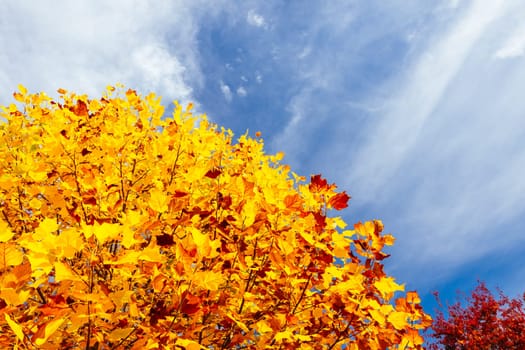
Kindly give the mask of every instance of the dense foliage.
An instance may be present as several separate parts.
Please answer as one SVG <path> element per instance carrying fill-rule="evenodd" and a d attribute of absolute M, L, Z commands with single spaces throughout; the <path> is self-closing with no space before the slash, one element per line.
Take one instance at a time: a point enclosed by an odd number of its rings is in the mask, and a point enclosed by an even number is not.
<path fill-rule="evenodd" d="M 165 118 L 159 98 L 152 94 L 141 98 L 135 91 L 110 87 L 102 98 L 94 99 L 60 90 L 60 102 L 51 100 L 46 94 L 28 94 L 23 86 L 14 95 L 17 102 L 4 108 L 0 115 L 0 346 L 20 348 L 147 349 L 322 349 L 421 349 L 422 339 L 418 331 L 428 326 L 431 320 L 422 310 L 417 292 L 398 293 L 405 288 L 383 272 L 384 246 L 394 244 L 392 235 L 383 235 L 381 221 L 359 223 L 347 231 L 345 221 L 328 213 L 345 208 L 350 197 L 317 174 L 308 181 L 280 163 L 281 155 L 265 155 L 262 140 L 245 135 L 233 142 L 231 131 L 219 128 L 177 104 L 171 117 Z"/>
<path fill-rule="evenodd" d="M 501 293 L 497 300 L 484 283 L 480 283 L 468 298 L 465 306 L 458 302 L 448 307 L 447 318 L 441 309 L 437 314 L 432 327 L 433 335 L 436 341 L 429 349 L 472 350 L 520 350 L 525 349 L 525 309 L 524 305 L 525 295 L 520 299 L 511 299 Z"/>

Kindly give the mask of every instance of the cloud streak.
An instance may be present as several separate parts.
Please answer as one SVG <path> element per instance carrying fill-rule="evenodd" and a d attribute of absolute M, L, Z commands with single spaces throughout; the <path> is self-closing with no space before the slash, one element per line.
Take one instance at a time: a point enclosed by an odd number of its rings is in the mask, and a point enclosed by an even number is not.
<path fill-rule="evenodd" d="M 1 103 L 5 103 L 18 83 L 23 83 L 32 91 L 54 91 L 60 87 L 90 94 L 98 94 L 109 84 L 119 82 L 146 90 L 154 90 L 169 99 L 191 100 L 193 87 L 203 83 L 196 57 L 195 25 L 191 2 L 181 2 L 176 6 L 170 3 L 114 1 L 110 2 L 90 1 L 39 3 L 23 0 L 6 4 L 1 15 L 0 39 L 4 48 L 0 58 L 0 83 Z M 173 23 L 178 23 L 176 32 L 170 29 Z"/>

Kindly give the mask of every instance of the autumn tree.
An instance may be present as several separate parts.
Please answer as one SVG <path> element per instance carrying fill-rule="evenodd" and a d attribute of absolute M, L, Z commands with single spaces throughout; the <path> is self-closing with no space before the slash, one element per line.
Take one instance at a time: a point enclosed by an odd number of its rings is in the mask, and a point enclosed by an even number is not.
<path fill-rule="evenodd" d="M 480 282 L 468 298 L 464 307 L 460 301 L 447 307 L 447 317 L 442 309 L 438 311 L 432 326 L 433 336 L 435 343 L 430 345 L 430 349 L 473 350 L 520 350 L 525 349 L 525 309 L 524 305 L 525 293 L 521 299 L 511 299 L 501 293 L 497 299 L 484 283 Z"/>
<path fill-rule="evenodd" d="M 171 117 L 165 117 L 159 98 L 152 94 L 142 97 L 134 91 L 110 87 L 102 98 L 94 99 L 60 90 L 60 99 L 56 102 L 43 93 L 29 94 L 23 86 L 13 95 L 17 102 L 3 108 L 0 119 L 0 346 L 24 349 L 288 349 L 421 349 L 422 339 L 418 331 L 427 327 L 431 320 L 422 310 L 417 292 L 402 293 L 404 287 L 385 274 L 382 263 L 384 246 L 393 244 L 394 237 L 382 234 L 383 226 L 379 220 L 356 224 L 351 230 L 340 217 L 328 213 L 345 208 L 350 197 L 317 174 L 308 181 L 280 163 L 283 154 L 265 155 L 262 138 L 244 135 L 234 141 L 232 133 L 209 122 L 205 116 L 192 116 L 190 104 L 186 109 L 177 104 Z"/>

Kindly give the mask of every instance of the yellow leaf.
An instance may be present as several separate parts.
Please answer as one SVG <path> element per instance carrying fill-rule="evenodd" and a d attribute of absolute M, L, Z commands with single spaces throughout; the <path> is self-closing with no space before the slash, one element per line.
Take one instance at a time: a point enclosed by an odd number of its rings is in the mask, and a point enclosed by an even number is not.
<path fill-rule="evenodd" d="M 231 314 L 227 313 L 226 316 L 236 323 L 237 326 L 245 332 L 247 333 L 250 332 L 250 331 L 246 325 L 246 324 L 241 321 L 240 321 Z"/>
<path fill-rule="evenodd" d="M 26 95 L 27 93 L 27 89 L 21 84 L 18 85 L 18 90 L 23 94 L 21 95 Z"/>
<path fill-rule="evenodd" d="M 183 347 L 186 350 L 196 350 L 207 349 L 198 343 L 194 341 L 186 339 L 178 338 L 176 341 L 176 345 Z"/>
<path fill-rule="evenodd" d="M 47 172 L 43 171 L 38 172 L 36 171 L 31 171 L 31 169 L 28 173 L 29 177 L 33 180 L 37 182 L 42 182 L 48 179 Z"/>
<path fill-rule="evenodd" d="M 93 227 L 93 232 L 99 243 L 103 244 L 107 242 L 118 238 L 119 234 L 122 230 L 122 226 L 119 224 L 114 224 L 104 223 L 100 225 L 97 222 Z"/>
<path fill-rule="evenodd" d="M 375 282 L 374 281 L 374 286 L 378 289 L 382 296 L 384 300 L 390 299 L 393 295 L 394 292 L 399 291 L 403 291 L 404 289 L 404 285 L 400 285 L 396 283 L 392 277 L 382 277 L 381 279 Z"/>
<path fill-rule="evenodd" d="M 65 322 L 65 319 L 61 318 L 57 318 L 49 322 L 45 325 L 45 328 L 43 336 L 36 339 L 34 341 L 35 344 L 40 346 L 46 343 L 48 338 L 57 331 L 60 326 Z"/>
<path fill-rule="evenodd" d="M 45 219 L 41 221 L 39 225 L 35 230 L 35 236 L 34 234 L 35 239 L 45 239 L 48 235 L 56 233 L 59 227 L 59 225 L 56 221 L 56 219 L 46 218 Z"/>
<path fill-rule="evenodd" d="M 61 262 L 57 261 L 54 265 L 55 269 L 55 278 L 57 282 L 68 280 L 73 281 L 78 281 L 79 277 L 72 272 L 69 266 Z"/>
<path fill-rule="evenodd" d="M 361 275 L 349 275 L 348 280 L 341 282 L 338 283 L 334 286 L 332 288 L 335 292 L 344 293 L 349 292 L 353 293 L 357 293 L 361 292 L 364 288 L 364 277 Z"/>
<path fill-rule="evenodd" d="M 293 338 L 293 334 L 291 331 L 287 330 L 285 331 L 278 332 L 275 336 L 275 340 L 278 342 L 282 341 L 283 340 L 292 340 Z"/>
<path fill-rule="evenodd" d="M 17 337 L 20 341 L 23 341 L 24 337 L 24 333 L 21 326 L 18 324 L 13 320 L 10 317 L 6 312 L 4 315 L 7 322 L 10 327 L 16 335 Z"/>
<path fill-rule="evenodd" d="M 375 321 L 379 323 L 380 326 L 383 326 L 385 323 L 386 319 L 385 317 L 380 310 L 369 310 L 369 312 L 371 316 Z"/>
<path fill-rule="evenodd" d="M 0 220 L 0 242 L 7 242 L 12 238 L 14 234 L 7 223 L 3 221 Z"/>
<path fill-rule="evenodd" d="M 384 244 L 388 246 L 392 246 L 395 242 L 395 237 L 392 235 L 388 234 L 383 236 L 384 242 Z"/>
<path fill-rule="evenodd" d="M 310 341 L 311 340 L 311 336 L 309 335 L 305 335 L 297 334 L 296 333 L 295 338 L 298 340 L 302 342 Z"/>
<path fill-rule="evenodd" d="M 405 349 L 407 349 L 419 346 L 423 344 L 424 340 L 418 332 L 417 330 L 413 329 L 408 329 L 406 334 L 403 337 L 400 346 L 400 348 Z"/>
<path fill-rule="evenodd" d="M 141 251 L 139 255 L 139 259 L 142 260 L 153 262 L 162 262 L 166 259 L 165 255 L 160 254 L 158 246 L 156 247 L 152 247 L 150 246 L 145 248 Z"/>
<path fill-rule="evenodd" d="M 77 252 L 83 250 L 84 242 L 81 235 L 77 230 L 72 228 L 69 228 L 62 231 L 58 237 L 57 242 L 62 251 L 56 255 L 59 257 L 64 257 L 70 259 L 74 257 Z"/>
<path fill-rule="evenodd" d="M 195 283 L 202 288 L 213 291 L 218 290 L 220 286 L 224 280 L 224 276 L 220 273 L 215 272 L 211 271 L 199 271 L 194 274 L 194 283 Z"/>
<path fill-rule="evenodd" d="M 29 204 L 31 208 L 38 210 L 41 208 L 42 204 L 42 202 L 37 198 L 35 197 L 30 200 Z"/>
<path fill-rule="evenodd" d="M 262 321 L 257 322 L 255 326 L 256 331 L 262 334 L 270 332 L 274 331 L 273 330 L 268 324 L 265 320 L 260 320 Z"/>
<path fill-rule="evenodd" d="M 403 312 L 394 311 L 389 314 L 387 318 L 389 323 L 391 323 L 396 329 L 401 330 L 405 328 L 408 324 L 407 319 L 410 315 L 409 313 Z"/>
<path fill-rule="evenodd" d="M 421 300 L 417 292 L 415 291 L 409 291 L 408 293 L 407 291 L 406 298 L 407 302 L 413 304 L 417 304 L 421 303 Z"/>
<path fill-rule="evenodd" d="M 127 336 L 132 332 L 133 332 L 134 328 L 130 327 L 126 327 L 128 328 L 118 328 L 114 330 L 108 335 L 108 339 L 113 342 L 118 341 L 125 338 Z"/>
<path fill-rule="evenodd" d="M 131 228 L 127 226 L 123 226 L 122 229 L 122 238 L 121 245 L 127 249 L 131 248 L 132 245 L 138 242 L 134 237 L 135 231 L 131 229 Z"/>
<path fill-rule="evenodd" d="M 198 249 L 199 255 L 208 257 L 213 258 L 219 255 L 217 251 L 221 244 L 219 240 L 211 240 L 207 234 L 203 234 L 200 230 L 194 227 L 191 227 L 191 233 L 194 241 Z"/>
<path fill-rule="evenodd" d="M 17 266 L 21 264 L 23 260 L 24 254 L 15 244 L 9 243 L 0 243 L 0 270 L 2 270 L 8 266 Z"/>
<path fill-rule="evenodd" d="M 162 213 L 169 211 L 168 210 L 169 197 L 162 191 L 158 189 L 154 189 L 150 191 L 150 198 L 148 202 L 149 207 L 154 210 L 157 212 Z"/>
<path fill-rule="evenodd" d="M 0 298 L 4 299 L 5 302 L 9 305 L 17 306 L 22 304 L 27 301 L 28 298 L 30 294 L 29 290 L 17 292 L 15 289 L 11 288 L 2 288 L 0 292 Z"/>
<path fill-rule="evenodd" d="M 191 227 L 191 234 L 199 252 L 199 254 L 204 256 L 208 255 L 210 248 L 209 243 L 209 239 L 207 235 L 200 232 L 200 230 L 194 227 Z"/>
<path fill-rule="evenodd" d="M 249 202 L 245 203 L 242 209 L 241 214 L 243 218 L 243 225 L 246 229 L 246 227 L 250 227 L 254 223 L 257 212 L 254 201 L 247 201 Z"/>

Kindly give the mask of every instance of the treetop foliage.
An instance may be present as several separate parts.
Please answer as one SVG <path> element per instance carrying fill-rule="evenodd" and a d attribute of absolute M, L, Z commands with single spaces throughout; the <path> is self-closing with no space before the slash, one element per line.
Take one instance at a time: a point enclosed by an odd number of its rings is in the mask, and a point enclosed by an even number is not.
<path fill-rule="evenodd" d="M 464 350 L 470 349 L 479 350 L 518 350 L 525 349 L 525 294 L 520 298 L 511 299 L 500 292 L 499 298 L 496 298 L 484 283 L 480 282 L 468 298 L 464 306 L 460 301 L 448 306 L 446 311 L 442 307 L 437 313 L 432 328 L 432 336 L 435 342 L 428 347 L 433 350 L 443 349 Z"/>
<path fill-rule="evenodd" d="M 382 234 L 383 226 L 380 221 L 358 223 L 350 230 L 341 218 L 327 213 L 345 208 L 350 197 L 317 174 L 307 180 L 280 163 L 283 154 L 265 155 L 262 139 L 242 135 L 234 143 L 232 133 L 209 122 L 205 116 L 192 116 L 191 105 L 185 108 L 176 103 L 172 116 L 166 118 L 158 97 L 153 94 L 142 97 L 132 90 L 110 87 L 99 100 L 61 90 L 58 102 L 43 93 L 29 94 L 22 85 L 14 95 L 17 102 L 2 108 L 0 121 L 0 345 L 24 349 L 82 348 L 87 349 L 365 349 L 420 349 L 423 341 L 418 331 L 429 326 L 431 320 L 421 309 L 419 296 L 413 291 L 399 293 L 405 289 L 383 271 L 384 246 L 393 244 L 394 237 Z"/>

